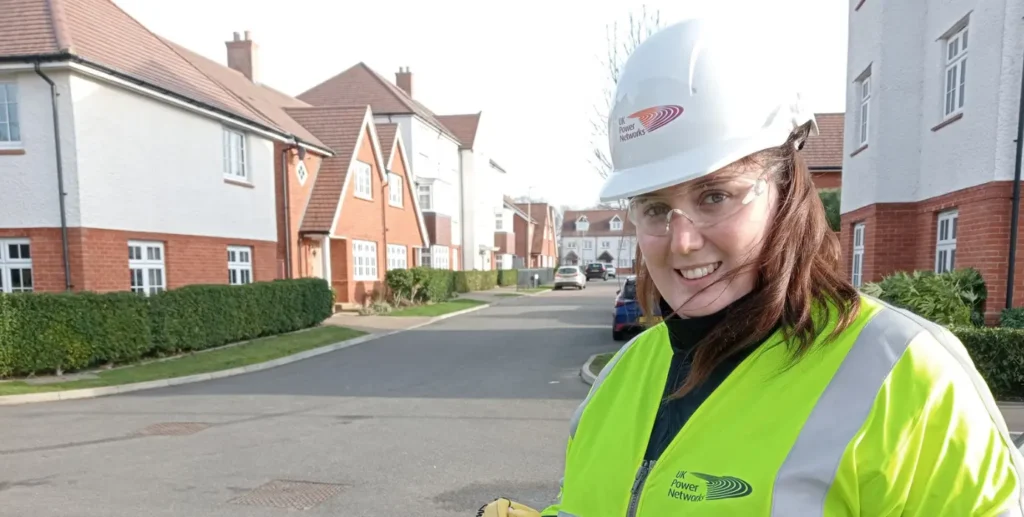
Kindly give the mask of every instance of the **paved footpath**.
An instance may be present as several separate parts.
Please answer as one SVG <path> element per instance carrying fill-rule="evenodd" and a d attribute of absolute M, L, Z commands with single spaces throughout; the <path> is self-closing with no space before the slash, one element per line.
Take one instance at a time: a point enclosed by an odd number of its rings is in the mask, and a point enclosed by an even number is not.
<path fill-rule="evenodd" d="M 614 281 L 582 291 L 559 291 L 532 297 L 504 298 L 495 306 L 274 369 L 200 383 L 93 399 L 0 407 L 0 515 L 43 517 L 255 517 L 289 515 L 288 505 L 311 505 L 302 515 L 451 517 L 472 515 L 482 503 L 502 494 L 541 507 L 556 496 L 570 415 L 588 389 L 577 377 L 581 362 L 591 354 L 616 349 L 609 330 Z"/>

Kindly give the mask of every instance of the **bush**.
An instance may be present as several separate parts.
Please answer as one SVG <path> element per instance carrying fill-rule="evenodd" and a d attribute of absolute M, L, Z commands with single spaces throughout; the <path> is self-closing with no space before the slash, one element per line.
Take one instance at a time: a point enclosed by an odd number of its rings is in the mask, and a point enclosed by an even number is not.
<path fill-rule="evenodd" d="M 506 270 L 498 270 L 498 278 L 497 282 L 499 286 L 515 286 L 518 282 L 518 269 L 508 269 Z"/>
<path fill-rule="evenodd" d="M 147 356 L 164 355 L 190 350 L 199 350 L 239 341 L 289 332 L 318 325 L 333 313 L 332 294 L 326 282 L 320 279 L 299 279 L 257 283 L 241 286 L 215 285 L 195 285 L 160 293 L 149 297 L 127 292 L 103 293 L 31 293 L 0 296 L 0 377 L 76 370 L 106 364 L 130 363 Z"/>
<path fill-rule="evenodd" d="M 979 371 L 995 397 L 1000 400 L 1024 400 L 1024 329 L 1010 328 L 986 328 L 955 326 L 950 330 L 961 340 Z"/>
<path fill-rule="evenodd" d="M 1009 309 L 1004 309 L 1001 314 L 999 323 L 1001 327 L 1019 329 L 1024 329 L 1024 307 L 1017 307 Z"/>
<path fill-rule="evenodd" d="M 865 293 L 879 298 L 894 305 L 907 309 L 927 319 L 943 325 L 965 325 L 984 326 L 984 303 L 987 297 L 987 290 L 979 272 L 971 268 L 967 268 L 939 274 L 930 271 L 898 272 L 885 278 L 880 282 L 866 284 L 862 289 Z"/>
<path fill-rule="evenodd" d="M 454 276 L 452 271 L 432 269 L 423 267 L 387 271 L 385 279 L 393 300 L 397 305 L 405 301 L 416 303 L 437 303 L 449 300 L 454 292 Z"/>
<path fill-rule="evenodd" d="M 479 291 L 493 289 L 498 285 L 498 271 L 493 270 L 489 271 L 459 271 L 455 272 L 455 291 L 462 293 L 473 291 Z"/>
<path fill-rule="evenodd" d="M 828 223 L 832 230 L 838 232 L 841 228 L 841 216 L 840 211 L 841 191 L 836 188 L 831 190 L 823 190 L 819 191 L 819 197 L 822 202 Z"/>

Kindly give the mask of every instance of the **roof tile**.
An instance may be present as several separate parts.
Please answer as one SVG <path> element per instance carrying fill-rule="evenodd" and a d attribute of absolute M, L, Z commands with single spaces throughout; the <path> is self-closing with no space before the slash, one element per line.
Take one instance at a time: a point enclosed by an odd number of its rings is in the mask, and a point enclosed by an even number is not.
<path fill-rule="evenodd" d="M 802 150 L 807 166 L 812 169 L 841 169 L 843 164 L 844 120 L 844 113 L 822 113 L 814 115 L 819 128 L 819 135 L 808 138 Z"/>
<path fill-rule="evenodd" d="M 476 135 L 479 125 L 481 113 L 474 114 L 446 115 L 438 116 L 439 121 L 443 124 L 455 134 L 460 142 L 463 149 L 472 149 L 474 144 Z"/>
<path fill-rule="evenodd" d="M 380 123 L 376 125 L 377 136 L 380 142 L 383 158 L 386 164 L 390 164 L 392 159 L 392 154 L 395 149 L 395 144 L 398 131 L 398 124 Z"/>
<path fill-rule="evenodd" d="M 594 210 L 567 210 L 564 215 L 562 227 L 562 235 L 571 237 L 579 236 L 604 236 L 636 235 L 635 227 L 628 218 L 625 210 L 609 209 L 596 209 Z M 585 232 L 577 232 L 575 223 L 580 217 L 585 215 L 589 223 L 589 229 Z M 612 230 L 610 225 L 612 218 L 617 215 L 624 224 L 622 230 Z"/>

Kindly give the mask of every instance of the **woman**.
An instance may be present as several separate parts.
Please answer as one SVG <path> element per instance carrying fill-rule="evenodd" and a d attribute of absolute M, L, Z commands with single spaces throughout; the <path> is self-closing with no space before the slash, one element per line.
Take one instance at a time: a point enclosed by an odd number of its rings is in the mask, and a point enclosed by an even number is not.
<path fill-rule="evenodd" d="M 602 200 L 629 199 L 628 215 L 638 238 L 638 297 L 646 315 L 658 308 L 667 318 L 623 347 L 601 373 L 572 420 L 560 501 L 539 513 L 545 517 L 784 516 L 1022 516 L 1021 456 L 1013 447 L 1001 414 L 961 343 L 944 328 L 860 294 L 841 273 L 839 243 L 830 229 L 800 150 L 817 125 L 775 68 L 787 55 L 774 53 L 733 26 L 691 19 L 666 28 L 643 43 L 628 60 L 618 81 L 609 130 L 614 170 L 603 189 Z M 482 515 L 537 516 L 537 511 L 502 500 L 484 507 Z"/>

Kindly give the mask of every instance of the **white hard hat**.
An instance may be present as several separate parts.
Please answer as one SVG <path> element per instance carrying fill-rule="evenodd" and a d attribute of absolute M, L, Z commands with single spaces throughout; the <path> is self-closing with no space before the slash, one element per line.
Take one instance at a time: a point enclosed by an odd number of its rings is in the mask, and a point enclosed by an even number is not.
<path fill-rule="evenodd" d="M 651 192 L 707 175 L 744 157 L 765 149 L 783 144 L 795 128 L 812 121 L 812 134 L 818 134 L 813 115 L 802 105 L 798 91 L 792 85 L 795 76 L 784 67 L 800 58 L 773 46 L 771 30 L 778 31 L 778 26 L 772 27 L 760 37 L 756 21 L 747 27 L 734 16 L 730 19 L 696 18 L 676 23 L 654 34 L 635 49 L 621 70 L 608 119 L 608 133 L 612 169 L 600 193 L 601 201 L 611 201 Z"/>

